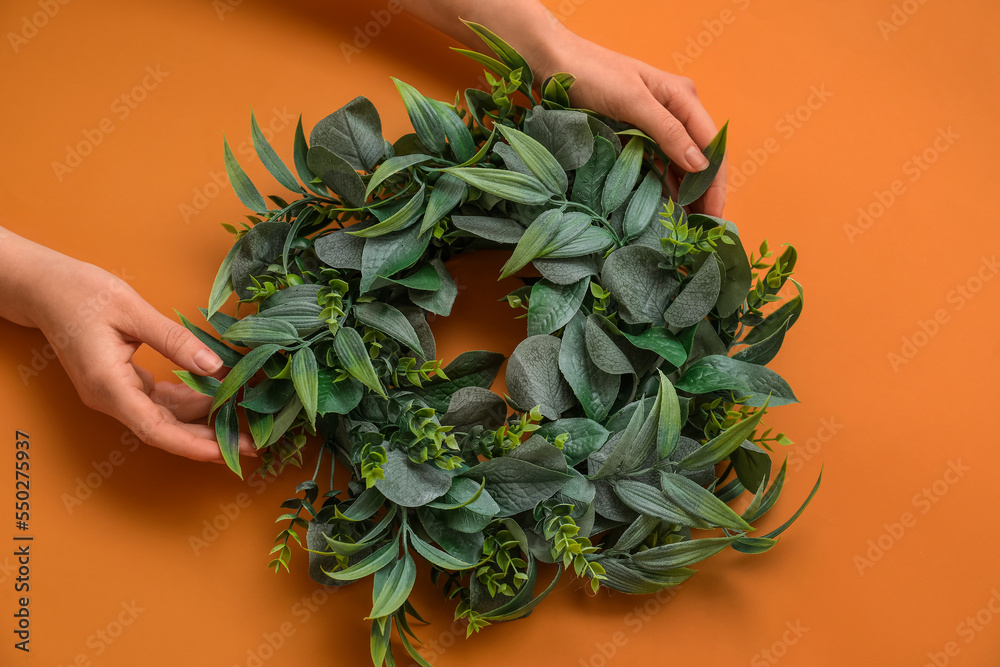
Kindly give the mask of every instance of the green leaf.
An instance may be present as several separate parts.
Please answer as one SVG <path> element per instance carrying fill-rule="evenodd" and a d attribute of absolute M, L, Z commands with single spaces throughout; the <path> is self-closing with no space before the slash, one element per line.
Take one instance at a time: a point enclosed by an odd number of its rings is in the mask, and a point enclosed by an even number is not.
<path fill-rule="evenodd" d="M 451 174 L 445 173 L 436 182 L 429 197 L 427 208 L 420 227 L 420 234 L 424 234 L 436 225 L 439 221 L 458 207 L 467 195 L 468 187 L 464 181 Z"/>
<path fill-rule="evenodd" d="M 677 473 L 661 472 L 661 486 L 664 493 L 667 497 L 692 515 L 702 518 L 713 525 L 740 531 L 750 531 L 754 529 L 729 507 L 716 497 L 713 493 L 686 477 Z"/>
<path fill-rule="evenodd" d="M 553 336 L 537 335 L 525 338 L 515 349 L 508 361 L 506 375 L 507 390 L 512 402 L 519 407 L 525 409 L 538 405 L 543 415 L 551 419 L 558 419 L 562 412 L 570 408 L 575 402 L 572 391 L 561 374 L 558 363 L 561 341 Z"/>
<path fill-rule="evenodd" d="M 323 415 L 331 413 L 340 414 L 347 414 L 358 406 L 364 394 L 363 384 L 351 377 L 335 382 L 333 372 L 325 368 L 320 368 L 317 404 L 317 413 Z"/>
<path fill-rule="evenodd" d="M 502 426 L 507 415 L 507 405 L 504 399 L 486 388 L 475 386 L 469 386 L 456 391 L 451 397 L 447 411 L 440 419 L 441 424 L 455 426 L 454 431 L 461 432 L 468 432 L 476 426 L 481 426 L 487 430 L 495 430 Z"/>
<path fill-rule="evenodd" d="M 371 170 L 384 154 L 384 142 L 379 114 L 373 103 L 360 95 L 320 121 L 314 126 L 310 136 L 310 144 L 314 147 L 320 146 L 344 159 L 355 170 Z"/>
<path fill-rule="evenodd" d="M 305 192 L 271 146 L 261 131 L 254 114 L 251 109 L 251 135 L 256 152 L 262 163 L 276 180 L 282 185 L 293 192 L 301 193 Z"/>
<path fill-rule="evenodd" d="M 472 386 L 487 388 L 492 384 L 504 360 L 504 356 L 498 353 L 482 351 L 469 351 L 461 354 L 445 367 L 444 372 L 448 380 L 433 379 L 431 383 L 426 383 L 423 388 L 414 391 L 431 407 L 442 413 L 448 411 L 451 398 L 459 389 Z"/>
<path fill-rule="evenodd" d="M 340 363 L 346 371 L 370 389 L 384 398 L 388 397 L 374 369 L 365 344 L 360 334 L 354 329 L 350 327 L 341 327 L 334 338 L 334 350 Z"/>
<path fill-rule="evenodd" d="M 242 239 L 232 246 L 221 264 L 213 283 L 209 297 L 207 319 L 213 317 L 224 304 L 233 291 L 232 280 L 232 273 L 234 261 L 241 249 Z"/>
<path fill-rule="evenodd" d="M 657 443 L 658 458 L 662 460 L 667 459 L 674 451 L 680 438 L 680 431 L 683 426 L 678 398 L 673 386 L 662 371 L 658 371 L 660 387 L 659 395 L 659 420 L 656 439 Z"/>
<path fill-rule="evenodd" d="M 502 77 L 506 78 L 510 76 L 512 69 L 503 63 L 485 54 L 475 51 L 455 47 L 451 47 L 453 51 L 463 55 L 486 67 Z"/>
<path fill-rule="evenodd" d="M 272 432 L 265 445 L 269 446 L 274 444 L 280 440 L 298 417 L 302 409 L 302 405 L 297 395 L 293 395 L 288 402 L 274 418 Z"/>
<path fill-rule="evenodd" d="M 579 310 L 587 291 L 590 282 L 589 278 L 583 278 L 570 285 L 556 285 L 544 278 L 533 285 L 530 292 L 527 325 L 528 336 L 550 334 L 566 325 Z"/>
<path fill-rule="evenodd" d="M 801 288 L 796 281 L 792 280 L 793 284 L 798 288 L 799 294 L 785 302 L 776 310 L 765 318 L 761 323 L 756 325 L 740 342 L 747 345 L 752 345 L 767 339 L 781 329 L 789 330 L 797 320 L 803 310 L 803 296 Z"/>
<path fill-rule="evenodd" d="M 309 190 L 318 195 L 323 196 L 327 196 L 327 191 L 324 186 L 311 183 L 316 177 L 314 173 L 309 169 L 307 162 L 307 155 L 309 147 L 304 135 L 302 123 L 302 117 L 300 113 L 296 129 L 294 141 L 294 162 L 299 179 L 304 183 Z"/>
<path fill-rule="evenodd" d="M 213 336 L 193 324 L 183 315 L 176 310 L 177 314 L 183 326 L 193 333 L 197 338 L 221 358 L 225 367 L 233 367 L 244 356 L 222 343 Z"/>
<path fill-rule="evenodd" d="M 822 470 L 815 484 L 806 499 L 796 512 L 784 523 L 776 529 L 763 536 L 764 538 L 773 539 L 782 533 L 793 524 L 806 508 L 813 498 L 820 487 L 822 479 Z"/>
<path fill-rule="evenodd" d="M 476 144 L 468 128 L 453 108 L 445 103 L 433 99 L 427 98 L 437 114 L 443 128 L 453 155 L 457 162 L 464 163 L 472 159 L 477 153 Z"/>
<path fill-rule="evenodd" d="M 239 457 L 239 425 L 238 416 L 232 401 L 225 401 L 221 406 L 217 415 L 215 425 L 216 436 L 222 456 L 228 467 L 243 479 Z"/>
<path fill-rule="evenodd" d="M 568 286 L 588 277 L 597 275 L 597 268 L 596 263 L 592 257 L 583 257 L 559 259 L 554 259 L 546 257 L 533 260 L 534 265 L 546 280 L 557 285 Z"/>
<path fill-rule="evenodd" d="M 745 440 L 742 445 L 731 453 L 730 458 L 738 478 L 747 489 L 756 489 L 767 483 L 771 467 L 771 460 L 767 452 L 751 442 Z"/>
<path fill-rule="evenodd" d="M 606 569 L 606 580 L 601 583 L 606 586 L 629 594 L 648 594 L 657 592 L 682 583 L 692 576 L 696 571 L 688 568 L 677 568 L 660 572 L 654 572 L 626 565 L 621 559 L 603 559 L 599 561 Z"/>
<path fill-rule="evenodd" d="M 497 35 L 482 25 L 469 21 L 462 21 L 477 34 L 482 40 L 510 70 L 522 69 L 522 81 L 526 89 L 530 90 L 532 82 L 532 72 L 526 60 L 515 50 Z"/>
<path fill-rule="evenodd" d="M 397 309 L 387 304 L 379 302 L 370 302 L 354 304 L 352 311 L 359 322 L 363 324 L 374 328 L 402 343 L 422 356 L 425 356 L 415 331 L 407 318 Z"/>
<path fill-rule="evenodd" d="M 605 229 L 595 226 L 589 226 L 568 242 L 552 249 L 543 251 L 543 257 L 552 259 L 565 258 L 576 258 L 598 253 L 602 254 L 615 243 L 614 237 Z"/>
<path fill-rule="evenodd" d="M 214 412 L 252 378 L 255 373 L 261 369 L 266 361 L 274 354 L 283 348 L 279 345 L 271 344 L 258 347 L 252 350 L 233 367 L 222 381 L 215 395 L 210 414 Z"/>
<path fill-rule="evenodd" d="M 462 571 L 476 567 L 477 563 L 473 562 L 469 563 L 455 557 L 450 554 L 435 547 L 421 539 L 415 532 L 409 531 L 409 538 L 410 542 L 416 551 L 424 558 L 433 565 L 444 570 L 455 571 Z"/>
<path fill-rule="evenodd" d="M 759 503 L 756 496 L 742 516 L 746 521 L 751 522 L 755 521 L 768 512 L 773 506 L 779 497 L 785 480 L 787 464 L 787 456 L 779 472 L 765 493 L 760 496 Z"/>
<path fill-rule="evenodd" d="M 642 567 L 659 571 L 688 566 L 701 561 L 723 550 L 739 538 L 735 536 L 693 539 L 651 548 L 632 555 L 632 561 Z"/>
<path fill-rule="evenodd" d="M 605 213 L 609 214 L 619 208 L 625 201 L 638 180 L 644 149 L 643 139 L 637 137 L 632 137 L 618 156 L 607 177 L 602 194 L 602 207 Z"/>
<path fill-rule="evenodd" d="M 401 96 L 412 125 L 420 140 L 435 154 L 442 154 L 445 148 L 446 138 L 444 129 L 438 116 L 430 102 L 412 86 L 392 76 L 394 83 Z"/>
<path fill-rule="evenodd" d="M 500 516 L 512 516 L 520 512 L 532 509 L 539 502 L 549 498 L 570 479 L 570 475 L 539 466 L 517 458 L 507 456 L 482 462 L 462 473 L 463 477 L 486 481 L 486 489 L 500 508 Z"/>
<path fill-rule="evenodd" d="M 771 549 L 779 541 L 776 539 L 757 537 L 751 537 L 741 536 L 732 545 L 735 551 L 748 554 L 756 554 L 763 553 Z"/>
<path fill-rule="evenodd" d="M 603 372 L 618 375 L 635 373 L 628 359 L 603 328 L 602 319 L 599 315 L 592 314 L 588 316 L 585 325 L 585 339 L 588 355 Z"/>
<path fill-rule="evenodd" d="M 314 144 L 307 153 L 307 164 L 309 169 L 318 175 L 330 190 L 340 196 L 351 206 L 360 207 L 365 203 L 365 182 L 348 161 L 323 146 Z"/>
<path fill-rule="evenodd" d="M 315 425 L 315 419 L 317 411 L 319 377 L 317 360 L 312 349 L 306 347 L 297 351 L 292 357 L 292 365 L 291 372 L 293 384 L 311 424 Z"/>
<path fill-rule="evenodd" d="M 664 327 L 652 327 L 637 336 L 625 332 L 621 333 L 636 347 L 654 352 L 679 369 L 687 359 L 687 351 L 675 335 Z"/>
<path fill-rule="evenodd" d="M 760 407 L 770 398 L 770 404 L 776 406 L 798 402 L 792 390 L 785 380 L 775 372 L 763 366 L 738 360 L 724 355 L 710 355 L 700 358 L 688 368 L 677 384 L 678 389 L 698 394 L 715 391 L 732 390 L 741 395 L 750 395 L 742 404 L 754 407 Z"/>
<path fill-rule="evenodd" d="M 588 163 L 595 149 L 594 136 L 589 123 L 587 114 L 578 111 L 564 110 L 549 110 L 536 106 L 524 123 L 524 131 L 527 135 L 540 143 L 547 151 L 553 155 L 563 169 L 567 171 L 581 168 Z"/>
<path fill-rule="evenodd" d="M 362 253 L 362 277 L 360 288 L 362 293 L 369 291 L 378 276 L 389 278 L 398 272 L 413 266 L 422 256 L 430 241 L 431 235 L 420 236 L 418 226 L 411 226 L 400 231 L 368 239 L 365 243 Z"/>
<path fill-rule="evenodd" d="M 714 438 L 680 460 L 677 466 L 689 470 L 696 470 L 714 465 L 726 458 L 742 444 L 744 440 L 749 438 L 765 413 L 766 409 L 760 409 L 751 416 L 744 419 L 731 426 Z"/>
<path fill-rule="evenodd" d="M 706 317 L 715 305 L 721 286 L 721 276 L 718 264 L 711 254 L 702 265 L 694 274 L 670 305 L 664 314 L 667 324 L 674 327 L 684 327 L 693 326 Z"/>
<path fill-rule="evenodd" d="M 379 595 L 373 602 L 373 607 L 367 619 L 372 619 L 387 616 L 400 607 L 409 595 L 416 578 L 416 563 L 408 551 L 404 551 L 402 558 L 396 561 Z"/>
<path fill-rule="evenodd" d="M 383 469 L 385 477 L 376 481 L 375 486 L 388 500 L 404 507 L 421 507 L 446 493 L 452 485 L 452 474 L 439 468 L 430 461 L 418 464 L 413 462 L 404 450 L 394 449 L 387 453 Z"/>
<path fill-rule="evenodd" d="M 763 366 L 770 362 L 776 355 L 782 345 L 787 328 L 787 320 L 783 325 L 768 337 L 759 342 L 744 348 L 735 353 L 732 358 L 736 360 Z"/>
<path fill-rule="evenodd" d="M 281 379 L 265 379 L 253 387 L 248 388 L 240 405 L 248 410 L 263 414 L 275 414 L 284 407 L 295 393 L 292 381 Z"/>
<path fill-rule="evenodd" d="M 553 155 L 540 143 L 519 130 L 497 124 L 497 128 L 534 176 L 554 195 L 566 193 L 568 186 L 568 177 L 562 167 Z"/>
<path fill-rule="evenodd" d="M 562 446 L 562 452 L 568 465 L 574 466 L 583 461 L 592 453 L 600 449 L 607 441 L 610 435 L 609 431 L 596 421 L 586 418 L 564 418 L 544 424 L 534 433 L 551 441 L 560 435 L 567 433 L 568 437 Z"/>
<path fill-rule="evenodd" d="M 399 549 L 396 541 L 391 541 L 370 555 L 347 568 L 337 571 L 323 571 L 327 576 L 338 581 L 354 581 L 373 574 L 397 557 Z"/>
<path fill-rule="evenodd" d="M 661 204 L 662 187 L 660 182 L 653 172 L 647 172 L 635 193 L 630 200 L 625 212 L 623 221 L 624 235 L 623 239 L 627 242 L 640 236 L 654 219 Z"/>
<path fill-rule="evenodd" d="M 621 380 L 620 376 L 606 373 L 598 368 L 587 353 L 585 338 L 585 317 L 578 311 L 566 326 L 562 338 L 558 361 L 560 370 L 589 418 L 598 422 L 604 422 L 618 394 Z"/>
<path fill-rule="evenodd" d="M 449 316 L 458 293 L 458 287 L 442 261 L 437 257 L 430 260 L 429 265 L 436 271 L 441 285 L 435 291 L 424 291 L 411 288 L 408 293 L 411 301 L 417 306 L 441 316 Z"/>
<path fill-rule="evenodd" d="M 693 516 L 675 503 L 669 500 L 661 490 L 642 482 L 628 479 L 612 481 L 612 485 L 617 496 L 629 507 L 643 515 L 652 516 L 666 522 L 689 527 L 707 528 L 710 526 L 703 520 Z"/>
<path fill-rule="evenodd" d="M 470 233 L 481 238 L 499 243 L 516 244 L 524 234 L 525 228 L 514 220 L 489 216 L 467 216 L 453 215 L 450 220 L 456 228 Z"/>
<path fill-rule="evenodd" d="M 384 161 L 376 170 L 369 181 L 365 191 L 365 199 L 367 199 L 385 180 L 398 173 L 415 165 L 432 160 L 431 156 L 417 153 L 409 155 L 393 156 Z"/>
<path fill-rule="evenodd" d="M 680 184 L 677 203 L 682 206 L 687 206 L 701 197 L 708 189 L 716 177 L 725 156 L 728 121 L 702 152 L 709 161 L 709 166 L 702 171 L 689 173 L 685 175 Z"/>
<path fill-rule="evenodd" d="M 671 272 L 657 267 L 662 256 L 655 251 L 644 246 L 625 246 L 611 253 L 605 262 L 602 273 L 603 286 L 610 291 L 619 304 L 619 311 L 623 320 L 628 324 L 652 323 L 661 319 L 667 303 L 678 290 L 678 282 Z"/>
<path fill-rule="evenodd" d="M 716 305 L 716 309 L 720 317 L 727 317 L 735 312 L 744 302 L 751 288 L 753 276 L 747 256 L 737 233 L 728 228 L 723 234 L 733 243 L 719 243 L 716 247 L 715 255 L 722 261 L 724 278 Z M 698 214 L 689 215 L 689 224 L 693 226 L 700 220 L 709 217 Z M 729 227 L 733 227 L 728 221 L 712 218 L 717 223 L 724 223 Z"/>
<path fill-rule="evenodd" d="M 394 283 L 412 289 L 426 291 L 434 291 L 441 288 L 441 279 L 438 273 L 432 264 L 428 263 L 422 263 L 414 273 L 409 276 L 389 280 Z"/>
<path fill-rule="evenodd" d="M 546 203 L 552 195 L 548 189 L 535 177 L 500 169 L 490 169 L 479 167 L 452 167 L 441 170 L 446 173 L 453 174 L 470 185 L 505 200 L 523 204 L 537 205 Z"/>
<path fill-rule="evenodd" d="M 187 371 L 175 370 L 173 372 L 183 381 L 185 385 L 198 392 L 208 396 L 214 396 L 220 385 L 219 381 L 213 377 L 196 375 Z"/>
<path fill-rule="evenodd" d="M 224 162 L 228 178 L 235 192 L 242 203 L 248 208 L 257 213 L 267 215 L 268 207 L 265 201 L 239 164 L 224 136 Z"/>
<path fill-rule="evenodd" d="M 501 272 L 501 278 L 507 277 L 518 271 L 534 258 L 538 257 L 555 236 L 563 223 L 564 215 L 561 209 L 547 209 L 538 215 L 526 229 L 517 244 L 510 257 L 504 265 Z"/>
<path fill-rule="evenodd" d="M 573 186 L 571 200 L 596 211 L 600 208 L 602 194 L 607 177 L 616 160 L 616 153 L 614 147 L 610 141 L 600 136 L 596 136 L 593 140 L 592 152 L 588 160 L 576 173 Z"/>
<path fill-rule="evenodd" d="M 416 222 L 422 212 L 425 201 L 425 185 L 421 184 L 417 192 L 397 211 L 378 223 L 366 228 L 357 230 L 348 229 L 346 233 L 365 238 L 380 236 L 406 228 Z"/>
<path fill-rule="evenodd" d="M 250 410 L 245 411 L 250 432 L 256 447 L 259 449 L 265 446 L 273 430 L 274 420 L 273 415 L 258 413 Z"/>
<path fill-rule="evenodd" d="M 284 320 L 267 318 L 250 315 L 232 325 L 221 337 L 225 340 L 241 342 L 249 346 L 271 343 L 283 346 L 292 345 L 299 341 L 298 334 L 294 326 Z"/>
<path fill-rule="evenodd" d="M 648 414 L 641 409 L 636 409 L 632 415 L 626 428 L 617 444 L 601 465 L 596 474 L 592 475 L 592 479 L 598 479 L 622 473 L 628 474 L 641 468 L 644 464 L 657 450 L 657 432 L 659 425 L 663 388 L 659 386 L 656 397 Z"/>

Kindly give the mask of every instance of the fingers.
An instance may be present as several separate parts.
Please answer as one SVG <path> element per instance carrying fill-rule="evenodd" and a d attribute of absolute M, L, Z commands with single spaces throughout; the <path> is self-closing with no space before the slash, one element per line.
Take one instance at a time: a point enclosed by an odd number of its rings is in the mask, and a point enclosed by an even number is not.
<path fill-rule="evenodd" d="M 202 375 L 211 375 L 222 368 L 222 360 L 189 331 L 179 324 L 168 319 L 143 300 L 136 313 L 121 325 L 122 331 L 139 341 L 147 344 L 185 370 Z"/>
<path fill-rule="evenodd" d="M 627 112 L 622 119 L 644 130 L 659 145 L 674 164 L 689 172 L 701 171 L 708 166 L 708 161 L 704 156 L 700 147 L 694 142 L 682 123 L 650 93 L 646 93 L 626 108 Z"/>
<path fill-rule="evenodd" d="M 152 386 L 148 392 L 151 400 L 155 403 L 169 410 L 180 422 L 191 422 L 205 417 L 209 412 L 213 399 L 182 384 L 161 381 Z"/>

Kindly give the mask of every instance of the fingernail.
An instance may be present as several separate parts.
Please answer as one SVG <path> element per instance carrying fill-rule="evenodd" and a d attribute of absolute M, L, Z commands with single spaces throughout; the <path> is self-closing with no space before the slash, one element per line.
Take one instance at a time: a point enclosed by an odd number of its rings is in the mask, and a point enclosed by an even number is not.
<path fill-rule="evenodd" d="M 689 147 L 685 153 L 685 157 L 689 164 L 697 171 L 701 171 L 709 166 L 709 162 L 700 150 L 695 146 L 693 145 Z"/>
<path fill-rule="evenodd" d="M 194 361 L 203 374 L 208 374 L 213 373 L 221 368 L 222 364 L 222 360 L 216 354 L 206 349 L 204 349 L 197 352 L 194 357 Z"/>

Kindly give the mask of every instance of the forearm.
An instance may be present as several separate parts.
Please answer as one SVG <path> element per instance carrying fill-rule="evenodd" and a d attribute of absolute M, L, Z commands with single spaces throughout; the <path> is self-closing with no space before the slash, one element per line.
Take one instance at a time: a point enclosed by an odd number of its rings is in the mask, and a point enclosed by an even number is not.
<path fill-rule="evenodd" d="M 53 262 L 54 257 L 64 257 L 58 253 L 21 237 L 0 226 L 0 317 L 24 326 L 37 326 L 34 316 L 36 310 L 34 295 L 42 281 L 60 281 L 59 275 L 46 272 L 46 266 L 50 271 L 54 269 Z"/>
<path fill-rule="evenodd" d="M 463 19 L 484 25 L 504 40 L 525 57 L 536 76 L 539 80 L 556 72 L 557 52 L 574 39 L 575 35 L 564 26 L 537 0 L 403 0 L 403 7 L 408 13 L 476 50 L 482 49 L 482 43 L 472 30 L 462 23 Z"/>

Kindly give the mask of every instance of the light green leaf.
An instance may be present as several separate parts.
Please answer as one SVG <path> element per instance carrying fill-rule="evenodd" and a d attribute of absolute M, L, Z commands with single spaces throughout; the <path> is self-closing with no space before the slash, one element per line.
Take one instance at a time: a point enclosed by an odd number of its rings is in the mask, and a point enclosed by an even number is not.
<path fill-rule="evenodd" d="M 395 611 L 405 602 L 411 591 L 416 578 L 416 563 L 408 551 L 404 551 L 401 559 L 397 560 L 386 580 L 379 595 L 373 602 L 373 608 L 366 620 L 387 616 Z"/>
<path fill-rule="evenodd" d="M 688 368 L 677 384 L 678 389 L 698 394 L 719 391 L 731 390 L 743 396 L 750 395 L 742 404 L 754 407 L 761 407 L 770 396 L 770 404 L 776 406 L 798 402 L 790 386 L 780 375 L 766 367 L 732 358 L 724 355 L 709 355 L 699 359 Z"/>
<path fill-rule="evenodd" d="M 427 98 L 429 102 L 436 112 L 441 123 L 456 162 L 462 163 L 470 161 L 477 152 L 476 144 L 468 128 L 453 108 L 445 103 L 433 99 Z"/>
<path fill-rule="evenodd" d="M 429 101 L 411 85 L 393 77 L 392 79 L 401 96 L 412 125 L 420 140 L 435 154 L 443 153 L 446 143 L 446 135 L 440 119 Z"/>
<path fill-rule="evenodd" d="M 682 343 L 664 327 L 651 327 L 638 336 L 622 332 L 625 337 L 636 347 L 654 352 L 679 369 L 687 359 L 687 352 Z"/>
<path fill-rule="evenodd" d="M 618 156 L 607 177 L 602 194 L 602 207 L 605 213 L 609 214 L 617 209 L 623 204 L 634 187 L 638 179 L 644 150 L 643 140 L 638 137 L 632 137 Z"/>
<path fill-rule="evenodd" d="M 346 233 L 365 238 L 380 236 L 403 229 L 415 223 L 419 217 L 425 202 L 425 185 L 421 184 L 417 192 L 397 211 L 378 223 L 363 229 L 348 229 Z"/>
<path fill-rule="evenodd" d="M 319 386 L 318 364 L 314 353 L 311 348 L 306 347 L 297 351 L 292 357 L 292 363 L 291 372 L 293 384 L 311 424 L 315 425 L 315 420 L 317 409 Z"/>
<path fill-rule="evenodd" d="M 479 167 L 452 167 L 442 170 L 461 179 L 470 185 L 505 200 L 523 204 L 536 205 L 546 203 L 552 196 L 550 192 L 537 178 L 501 169 L 490 169 Z"/>
<path fill-rule="evenodd" d="M 626 209 L 623 222 L 624 238 L 626 242 L 636 238 L 643 233 L 656 216 L 657 210 L 660 206 L 662 194 L 662 187 L 660 182 L 653 172 L 647 172 L 635 193 L 632 197 Z"/>
<path fill-rule="evenodd" d="M 750 531 L 754 529 L 729 507 L 720 500 L 710 491 L 684 476 L 676 473 L 661 472 L 661 486 L 664 493 L 668 498 L 692 515 L 703 518 L 709 523 L 713 525 L 740 531 Z"/>
<path fill-rule="evenodd" d="M 507 218 L 501 218 L 489 216 L 476 216 L 452 215 L 451 220 L 452 224 L 457 228 L 490 241 L 507 244 L 516 244 L 524 233 L 525 228 L 515 221 Z"/>
<path fill-rule="evenodd" d="M 407 318 L 397 309 L 387 304 L 379 302 L 370 302 L 354 304 L 352 311 L 359 322 L 365 325 L 372 327 L 402 343 L 422 356 L 425 356 L 414 329 Z"/>
<path fill-rule="evenodd" d="M 696 470 L 714 465 L 728 457 L 735 450 L 747 439 L 751 436 L 766 411 L 765 409 L 760 409 L 752 415 L 736 423 L 702 446 L 679 461 L 677 466 L 689 470 Z"/>
<path fill-rule="evenodd" d="M 269 343 L 285 346 L 292 345 L 299 341 L 298 334 L 294 326 L 284 320 L 267 318 L 250 315 L 232 325 L 222 336 L 223 340 L 236 341 L 252 346 Z"/>
<path fill-rule="evenodd" d="M 420 229 L 420 234 L 424 234 L 433 227 L 443 218 L 459 206 L 466 196 L 468 187 L 466 183 L 452 174 L 444 173 L 436 182 L 431 192 Z"/>
<path fill-rule="evenodd" d="M 538 215 L 524 232 L 507 262 L 503 266 L 500 277 L 505 278 L 520 270 L 529 262 L 540 255 L 557 233 L 563 223 L 564 215 L 561 209 L 547 209 Z"/>
<path fill-rule="evenodd" d="M 687 206 L 702 196 L 708 189 L 716 177 L 725 156 L 728 121 L 702 152 L 709 161 L 709 166 L 702 171 L 689 173 L 685 175 L 680 184 L 677 203 L 682 206 Z"/>
<path fill-rule="evenodd" d="M 632 561 L 642 567 L 659 571 L 692 565 L 718 553 L 737 540 L 737 536 L 721 537 L 692 539 L 651 548 L 632 555 Z"/>
<path fill-rule="evenodd" d="M 562 167 L 553 155 L 540 143 L 519 130 L 498 124 L 496 127 L 508 142 L 514 151 L 532 173 L 551 193 L 556 195 L 565 193 L 568 187 L 568 177 Z"/>
<path fill-rule="evenodd" d="M 412 154 L 391 157 L 384 161 L 376 170 L 369 181 L 365 193 L 366 200 L 385 180 L 398 173 L 415 165 L 431 160 L 433 157 L 422 154 Z"/>
<path fill-rule="evenodd" d="M 256 152 L 262 163 L 281 185 L 294 192 L 305 193 L 304 189 L 299 185 L 295 178 L 278 156 L 261 131 L 254 114 L 251 109 L 251 123 L 252 139 Z"/>
<path fill-rule="evenodd" d="M 268 207 L 265 201 L 239 164 L 229 146 L 228 141 L 224 138 L 224 164 L 230 182 L 240 201 L 248 208 L 257 213 L 267 215 Z"/>
<path fill-rule="evenodd" d="M 680 431 L 683 426 L 679 401 L 675 389 L 663 372 L 658 370 L 660 383 L 659 400 L 659 422 L 656 435 L 658 456 L 659 460 L 666 460 L 674 451 L 680 438 Z"/>
<path fill-rule="evenodd" d="M 334 350 L 340 363 L 347 372 L 383 398 L 387 398 L 385 391 L 374 369 L 365 344 L 360 334 L 354 329 L 350 327 L 341 327 L 334 338 Z"/>

